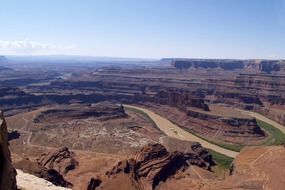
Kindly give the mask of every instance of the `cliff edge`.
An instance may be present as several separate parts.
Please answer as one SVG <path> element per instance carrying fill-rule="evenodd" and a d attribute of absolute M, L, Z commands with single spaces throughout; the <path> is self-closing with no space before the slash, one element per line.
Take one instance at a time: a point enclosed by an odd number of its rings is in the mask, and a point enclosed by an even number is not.
<path fill-rule="evenodd" d="M 7 126 L 2 112 L 0 110 L 0 189 L 3 190 L 17 190 L 16 181 L 16 171 L 12 165 L 11 163 L 11 159 L 10 152 L 8 146 L 8 141 Z"/>

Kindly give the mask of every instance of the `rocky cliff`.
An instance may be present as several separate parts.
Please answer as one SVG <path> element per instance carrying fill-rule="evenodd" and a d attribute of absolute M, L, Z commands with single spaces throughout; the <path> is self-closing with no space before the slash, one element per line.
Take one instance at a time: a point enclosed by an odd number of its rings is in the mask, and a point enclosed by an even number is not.
<path fill-rule="evenodd" d="M 56 149 L 50 151 L 50 152 L 43 154 L 35 160 L 32 160 L 25 158 L 15 163 L 14 162 L 14 166 L 24 172 L 46 180 L 57 186 L 65 187 L 70 188 L 73 186 L 70 182 L 66 181 L 64 177 L 69 171 L 75 169 L 78 165 L 76 154 L 65 147 L 60 148 Z"/>
<path fill-rule="evenodd" d="M 185 158 L 183 153 L 175 151 L 171 153 L 167 151 L 165 147 L 160 144 L 148 144 L 139 151 L 136 154 L 133 159 L 121 161 L 103 176 L 99 179 L 91 179 L 89 183 L 88 190 L 93 190 L 98 188 L 101 189 L 144 190 L 151 190 L 155 188 L 158 184 L 165 181 L 170 177 L 179 171 L 181 171 L 189 166 Z"/>
<path fill-rule="evenodd" d="M 15 190 L 17 189 L 16 182 L 16 171 L 12 165 L 11 163 L 11 159 L 10 152 L 8 146 L 8 141 L 7 126 L 2 112 L 0 110 L 0 189 L 3 190 Z"/>
<path fill-rule="evenodd" d="M 235 60 L 227 59 L 229 60 L 221 59 L 172 59 L 172 64 L 175 68 L 180 69 L 189 69 L 193 68 L 197 69 L 201 68 L 206 69 L 219 69 L 232 71 L 235 70 L 256 71 L 268 73 L 274 72 L 285 71 L 285 61 L 283 60 Z"/>
<path fill-rule="evenodd" d="M 205 111 L 209 111 L 209 107 L 208 106 L 204 101 L 203 99 L 191 96 L 189 93 L 185 92 L 173 91 L 170 90 L 166 91 L 159 91 L 155 96 L 155 101 L 161 104 L 164 104 L 176 107 L 180 110 L 182 111 L 186 111 L 187 109 L 187 107 L 194 107 L 199 108 Z"/>
<path fill-rule="evenodd" d="M 49 169 L 53 169 L 57 171 L 62 175 L 64 175 L 68 173 L 71 170 L 76 169 L 74 168 L 78 165 L 78 161 L 74 158 L 76 157 L 74 152 L 70 151 L 69 150 L 67 147 L 63 147 L 42 155 L 38 160 L 38 164 Z"/>
<path fill-rule="evenodd" d="M 201 144 L 197 142 L 185 141 L 180 140 L 175 138 L 165 136 L 160 138 L 160 143 L 168 150 L 166 151 L 173 152 L 177 151 L 183 153 L 186 160 L 190 165 L 195 165 L 201 167 L 199 168 L 204 168 L 211 171 L 211 167 L 216 164 L 215 163 L 213 159 L 211 154 L 208 151 L 208 150 L 201 146 Z"/>

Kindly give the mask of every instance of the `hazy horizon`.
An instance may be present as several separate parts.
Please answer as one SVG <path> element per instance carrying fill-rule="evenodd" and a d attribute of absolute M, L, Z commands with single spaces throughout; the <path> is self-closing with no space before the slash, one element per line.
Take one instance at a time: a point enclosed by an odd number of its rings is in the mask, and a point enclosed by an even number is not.
<path fill-rule="evenodd" d="M 100 59 L 104 59 L 109 60 L 107 59 L 130 60 L 139 61 L 143 60 L 148 61 L 157 61 L 165 59 L 179 59 L 184 60 L 182 59 L 188 60 L 186 59 L 192 60 L 190 59 L 204 60 L 202 59 L 209 60 L 276 60 L 285 61 L 285 58 L 279 58 L 281 59 L 275 58 L 236 58 L 208 57 L 205 58 L 201 57 L 159 57 L 155 58 L 147 57 L 148 58 L 142 57 L 133 57 L 105 56 L 101 56 L 93 55 L 95 56 L 89 55 L 79 55 L 73 54 L 75 55 L 69 54 L 51 54 L 43 55 L 45 54 L 35 55 L 26 55 L 12 54 L 8 55 L 0 54 L 0 56 L 3 56 L 7 58 L 40 58 L 49 58 L 54 59 L 59 58 L 63 59 L 66 58 L 72 58 L 77 59 L 75 58 L 80 58 L 95 59 L 93 60 Z"/>

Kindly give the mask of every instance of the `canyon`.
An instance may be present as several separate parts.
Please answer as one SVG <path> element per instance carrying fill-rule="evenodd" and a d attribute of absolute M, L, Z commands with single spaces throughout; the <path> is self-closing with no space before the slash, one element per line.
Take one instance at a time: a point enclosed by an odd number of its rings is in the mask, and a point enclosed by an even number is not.
<path fill-rule="evenodd" d="M 16 188 L 16 178 L 24 187 L 30 175 L 40 179 L 37 183 L 52 187 L 95 190 L 100 189 L 199 189 L 203 190 L 212 189 L 282 189 L 284 161 L 285 97 L 285 62 L 281 60 L 244 60 L 166 59 L 133 63 L 129 62 L 119 65 L 114 62 L 78 66 L 72 63 L 39 66 L 30 63 L 28 69 L 6 58 L 0 58 L 0 106 L 4 113 L 1 117 L 1 160 L 5 160 L 5 170 L 1 174 L 11 187 Z M 7 145 L 9 139 L 10 154 Z M 19 171 L 17 177 L 15 168 Z"/>

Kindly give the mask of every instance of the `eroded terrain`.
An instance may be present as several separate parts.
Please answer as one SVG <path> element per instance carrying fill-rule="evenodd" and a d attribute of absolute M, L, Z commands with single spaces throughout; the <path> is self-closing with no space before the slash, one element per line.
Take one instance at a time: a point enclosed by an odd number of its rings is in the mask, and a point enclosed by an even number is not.
<path fill-rule="evenodd" d="M 73 64 L 62 67 L 57 65 L 40 67 L 31 65 L 26 68 L 20 65 L 6 63 L 0 69 L 0 105 L 5 114 L 9 133 L 8 138 L 15 168 L 45 179 L 53 183 L 67 188 L 92 190 L 97 189 L 178 189 L 282 189 L 285 180 L 282 168 L 284 168 L 284 149 L 281 145 L 285 142 L 284 128 L 285 120 L 285 61 L 251 60 L 216 60 L 164 59 L 153 63 L 132 65 L 127 64 L 120 66 L 111 63 L 94 66 L 89 64 L 79 68 Z M 167 123 L 159 122 L 145 110 L 151 111 L 175 126 L 169 128 Z M 64 172 L 52 163 L 40 161 L 58 159 L 57 163 L 69 169 Z M 261 117 L 253 113 L 259 113 Z M 46 155 L 49 159 L 42 156 Z"/>

